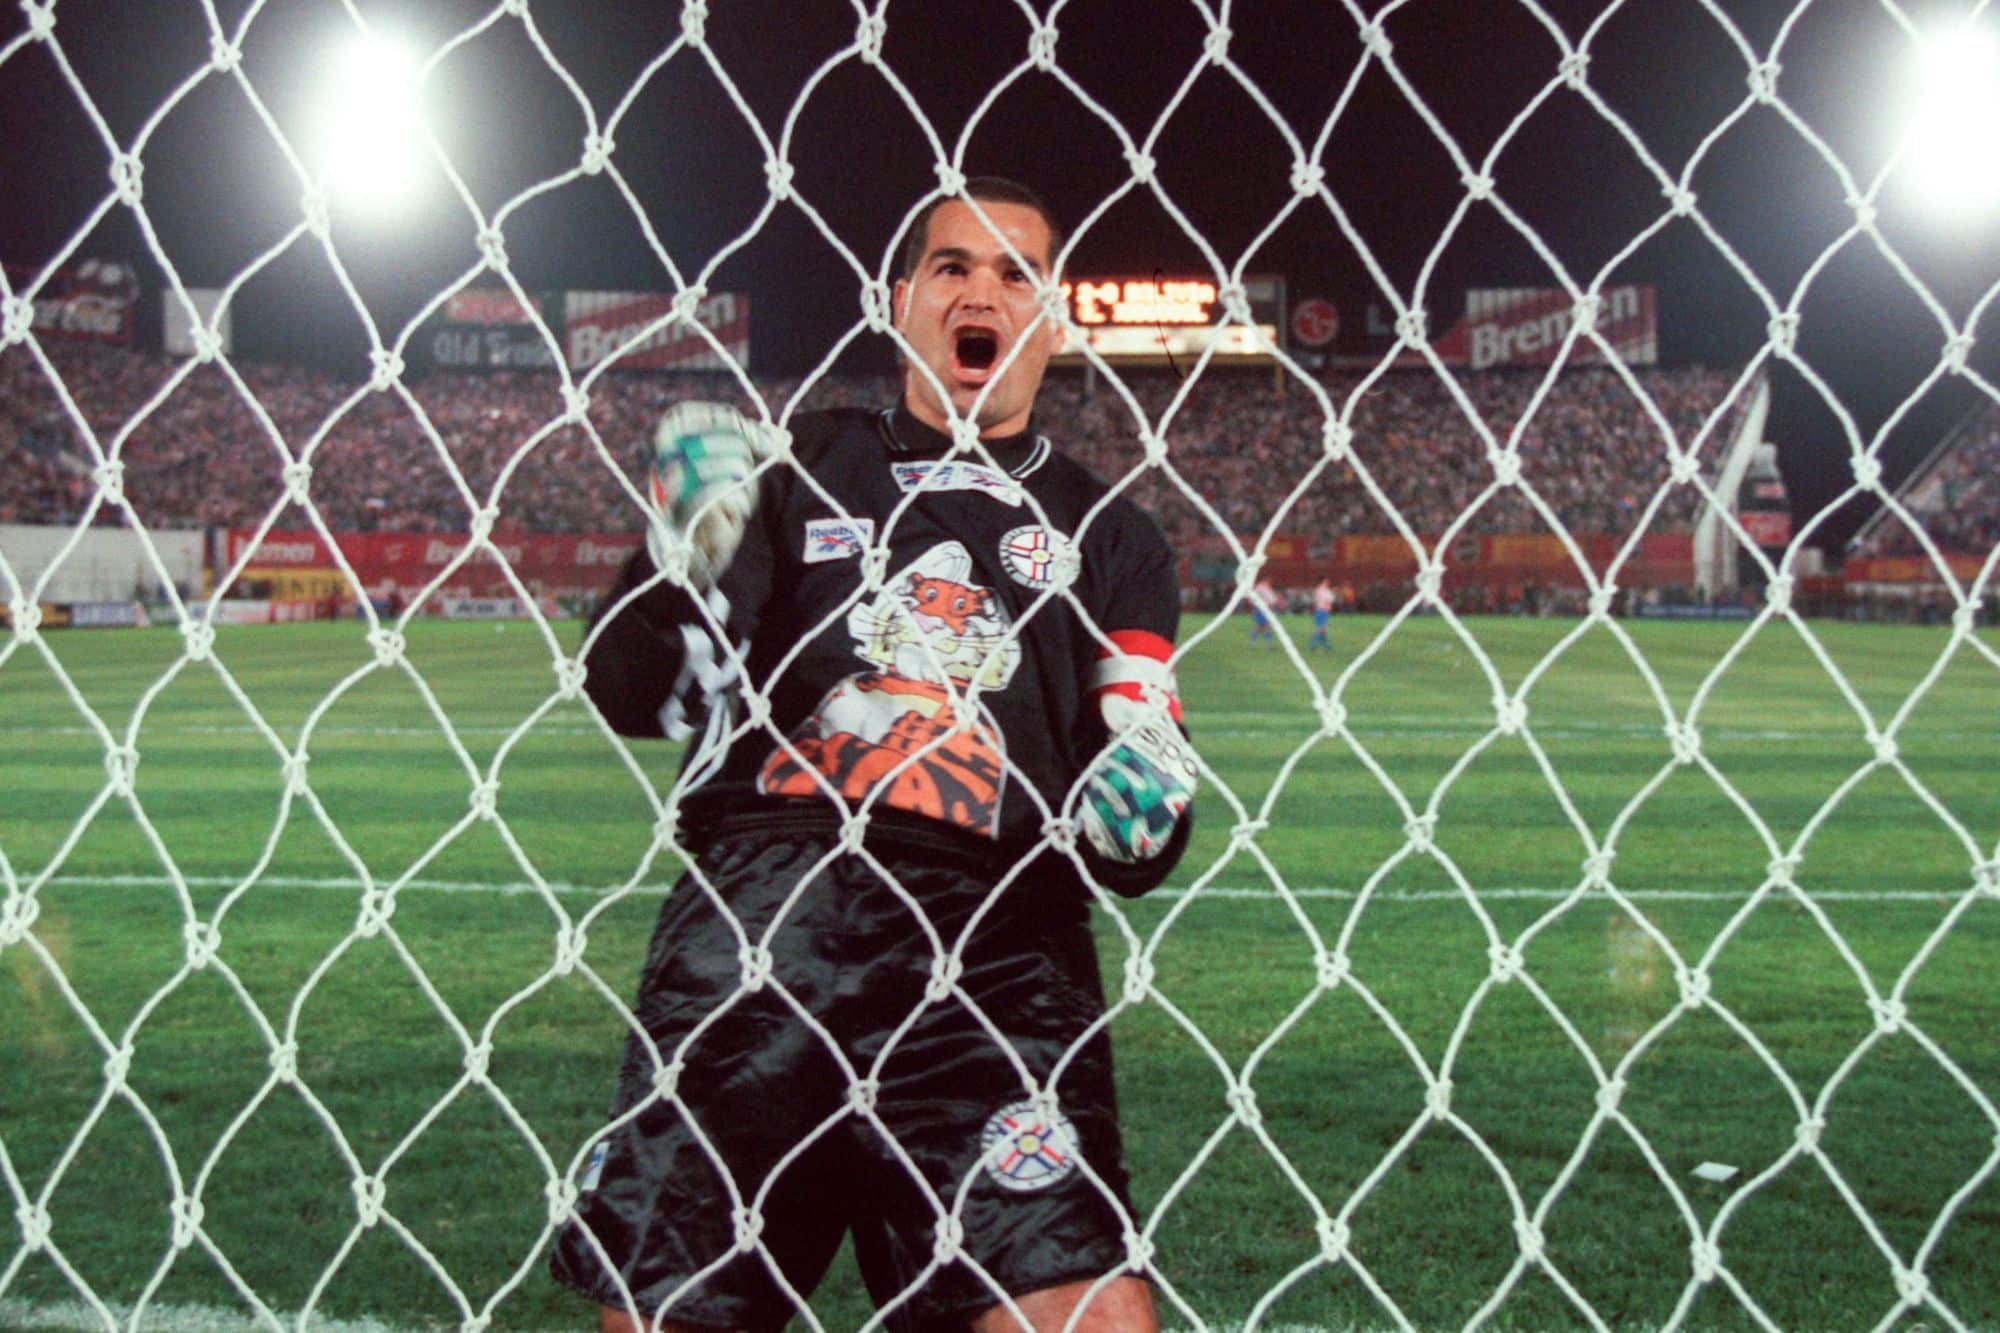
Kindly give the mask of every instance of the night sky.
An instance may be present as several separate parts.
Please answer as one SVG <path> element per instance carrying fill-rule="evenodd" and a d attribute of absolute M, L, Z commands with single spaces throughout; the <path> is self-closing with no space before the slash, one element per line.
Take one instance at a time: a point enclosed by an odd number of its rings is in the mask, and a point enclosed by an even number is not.
<path fill-rule="evenodd" d="M 1746 105 L 1750 64 L 1777 49 L 1779 96 L 1868 189 L 1895 146 L 1910 40 L 1879 0 L 1719 3 L 1736 33 L 1696 0 L 1527 5 L 1518 0 L 1420 0 L 1391 4 L 1241 3 L 1227 11 L 1230 59 L 1320 160 L 1331 191 L 1388 283 L 1410 301 L 1421 277 L 1433 333 L 1456 322 L 1466 286 L 1555 286 L 1551 267 L 1493 204 L 1475 204 L 1445 240 L 1465 192 L 1449 154 L 1359 34 L 1376 14 L 1398 71 L 1475 165 L 1509 136 L 1490 167 L 1495 195 L 1583 285 L 1667 212 L 1668 200 L 1626 139 L 1577 92 L 1563 86 L 1512 128 L 1556 76 L 1562 50 L 1542 19 L 1589 48 L 1588 83 L 1674 178 L 1701 152 L 1690 183 L 1702 218 L 1783 306 L 1810 271 L 1797 352 L 1846 408 L 1867 441 L 1939 363 L 1946 334 L 1873 240 L 1859 234 L 1825 257 L 1855 222 L 1837 173 L 1775 107 Z M 153 128 L 144 150 L 144 205 L 164 250 L 189 285 L 223 286 L 295 226 L 303 187 L 234 80 L 208 77 Z M 764 149 L 700 56 L 683 51 L 641 85 L 615 129 L 613 162 L 673 259 L 689 278 L 748 228 L 765 201 Z M 577 163 L 586 129 L 583 112 L 512 16 L 503 15 L 440 64 L 426 91 L 440 137 L 476 199 L 488 210 Z M 930 144 L 882 72 L 852 59 L 814 84 L 789 132 L 795 189 L 873 272 L 913 201 L 935 183 Z M 12 6 L 0 21 L 0 260 L 36 266 L 71 242 L 108 194 L 108 150 L 44 44 L 17 46 L 27 22 Z M 1292 149 L 1229 71 L 1209 66 L 1195 80 L 1152 146 L 1160 187 L 1232 267 L 1291 199 Z M 128 145 L 209 56 L 209 25 L 197 0 L 61 0 L 55 12 L 62 51 L 119 143 Z M 1021 65 L 1043 0 L 897 0 L 886 5 L 883 59 L 951 151 L 990 92 Z M 816 365 L 860 316 L 858 279 L 797 206 L 783 204 L 708 282 L 751 294 L 754 370 L 798 374 Z M 1142 142 L 1201 60 L 1211 14 L 1186 0 L 1075 0 L 1055 10 L 1059 67 Z M 1028 71 L 985 110 L 968 140 L 966 170 L 1018 176 L 1042 190 L 1074 228 L 1131 177 L 1117 136 L 1054 75 Z M 1766 343 L 1764 303 L 1693 218 L 1679 218 L 1622 259 L 1604 281 L 1658 287 L 1664 362 L 1740 366 Z M 669 289 L 673 282 L 609 175 L 597 175 L 517 206 L 503 225 L 513 269 L 527 288 Z M 836 0 L 711 0 L 706 40 L 774 145 L 816 70 L 853 40 L 860 11 Z M 334 243 L 385 340 L 476 261 L 472 220 L 437 177 L 423 204 L 395 225 L 335 217 Z M 368 342 L 319 247 L 303 240 L 254 277 L 239 298 L 239 354 L 299 359 L 358 374 Z M 681 29 L 675 4 L 532 0 L 534 28 L 605 121 Z M 1342 311 L 1341 352 L 1370 352 L 1368 306 L 1387 318 L 1392 304 L 1322 201 L 1303 202 L 1251 257 L 1247 272 L 1284 274 L 1292 297 L 1330 296 Z M 2000 279 L 2000 219 L 1946 226 L 1915 212 L 1891 179 L 1877 199 L 1882 238 L 1959 324 Z M 292 133 L 310 111 L 316 62 L 354 24 L 333 0 L 270 0 L 249 25 L 242 66 L 275 121 Z M 1846 430 L 1802 374 L 1779 365 L 1771 427 L 1801 521 L 1848 480 Z M 1187 273 L 1207 264 L 1153 193 L 1135 189 L 1082 231 L 1071 273 Z M 1967 380 L 1954 376 L 1924 394 L 1891 434 L 1884 458 L 1893 479 L 1976 400 Z M 355 3 L 362 13 L 431 50 L 497 8 L 480 2 Z M 157 286 L 157 268 L 129 210 L 115 207 L 74 253 L 136 259 Z M 2000 366 L 2000 316 L 1985 314 L 1970 364 L 1991 378 Z M 887 343 L 862 337 L 839 368 L 886 370 Z M 1919 3 L 1903 10 L 1918 27 L 1971 6 Z M 1845 536 L 1873 505 L 1840 513 L 1825 535 Z M 232 33 L 249 4 L 219 0 L 215 8 Z"/>

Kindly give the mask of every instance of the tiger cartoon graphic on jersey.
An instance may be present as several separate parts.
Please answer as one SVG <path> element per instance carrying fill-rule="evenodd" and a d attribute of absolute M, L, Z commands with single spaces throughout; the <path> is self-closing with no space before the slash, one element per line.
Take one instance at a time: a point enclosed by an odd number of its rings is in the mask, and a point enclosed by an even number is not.
<path fill-rule="evenodd" d="M 979 694 L 1005 688 L 1022 656 L 1005 608 L 993 591 L 972 582 L 972 558 L 961 543 L 935 545 L 891 579 L 881 594 L 851 611 L 847 622 L 859 657 L 872 667 L 837 684 L 790 739 L 798 757 L 781 748 L 770 755 L 758 777 L 759 790 L 768 795 L 819 796 L 829 787 L 851 804 L 872 798 L 882 806 L 927 816 L 989 837 L 996 836 L 1006 780 L 1004 739 Z"/>

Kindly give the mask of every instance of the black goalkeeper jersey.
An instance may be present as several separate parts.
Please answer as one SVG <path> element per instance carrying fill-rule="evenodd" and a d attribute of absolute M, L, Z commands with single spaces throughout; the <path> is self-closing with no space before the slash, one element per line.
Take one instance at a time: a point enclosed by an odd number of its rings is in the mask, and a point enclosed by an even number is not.
<path fill-rule="evenodd" d="M 970 456 L 905 412 L 844 409 L 795 417 L 791 458 L 762 472 L 757 507 L 737 553 L 703 602 L 661 578 L 642 548 L 601 606 L 586 656 L 586 690 L 613 728 L 628 736 L 693 735 L 684 764 L 680 827 L 688 841 L 723 814 L 751 809 L 869 812 L 875 828 L 901 827 L 1020 848 L 1038 842 L 1108 738 L 1092 690 L 1099 663 L 1120 653 L 1164 659 L 1177 631 L 1179 598 L 1172 553 L 1154 521 L 1035 433 L 982 442 L 994 463 Z M 1077 840 L 1099 882 L 1128 893 L 1156 885 L 1178 858 L 1192 818 L 1184 818 L 1169 849 L 1137 867 L 1105 864 Z"/>

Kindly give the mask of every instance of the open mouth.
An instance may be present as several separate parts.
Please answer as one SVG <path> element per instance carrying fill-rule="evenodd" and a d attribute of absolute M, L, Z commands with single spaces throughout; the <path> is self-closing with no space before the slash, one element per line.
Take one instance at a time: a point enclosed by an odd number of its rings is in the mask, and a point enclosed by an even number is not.
<path fill-rule="evenodd" d="M 998 359 L 1000 345 L 998 335 L 992 330 L 975 327 L 966 327 L 955 332 L 953 345 L 955 368 L 960 374 L 969 378 L 983 379 Z"/>

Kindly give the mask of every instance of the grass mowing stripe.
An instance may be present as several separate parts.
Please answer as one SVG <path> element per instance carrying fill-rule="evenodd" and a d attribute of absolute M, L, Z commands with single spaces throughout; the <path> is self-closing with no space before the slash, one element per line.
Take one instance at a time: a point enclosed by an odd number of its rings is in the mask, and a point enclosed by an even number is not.
<path fill-rule="evenodd" d="M 36 1303 L 0 1298 L 0 1328 L 28 1333 L 110 1333 L 130 1327 L 131 1307 L 114 1305 L 107 1306 L 117 1323 L 108 1327 L 99 1312 L 82 1302 Z M 186 1304 L 149 1304 L 138 1327 L 146 1333 L 269 1333 L 272 1324 L 235 1310 L 213 1306 Z M 314 1333 L 426 1333 L 417 1326 L 387 1323 L 374 1318 L 345 1319 L 316 1315 L 307 1327 Z M 282 1328 L 297 1328 L 297 1315 L 283 1311 L 278 1315 Z"/>
<path fill-rule="evenodd" d="M 402 885 L 398 892 L 487 893 L 512 896 L 546 891 L 561 896 L 608 897 L 617 887 L 554 882 L 539 886 L 526 881 L 501 882 L 414 879 Z M 1955 900 L 1960 894 L 1906 890 L 1854 891 L 1828 890 L 1806 894 L 1813 901 L 1846 902 L 1939 902 Z M 1622 896 L 1637 901 L 1739 902 L 1750 897 L 1750 890 L 1672 890 L 1620 889 Z M 166 887 L 173 882 L 164 876 L 84 875 L 58 877 L 47 887 Z M 258 878 L 252 887 L 358 891 L 365 886 L 355 878 L 265 877 Z M 1474 896 L 1483 900 L 1558 900 L 1571 896 L 1573 888 L 1502 887 L 1474 889 Z M 1212 885 L 1198 891 L 1202 899 L 1276 901 L 1282 897 L 1276 889 Z M 1424 891 L 1381 890 L 1371 900 L 1387 902 L 1463 901 L 1465 894 L 1452 890 Z M 1360 897 L 1360 890 L 1327 886 L 1290 887 L 1290 895 L 1303 899 L 1351 900 Z M 189 887 L 228 888 L 241 882 L 227 877 L 183 876 Z M 1162 888 L 1145 896 L 1150 899 L 1177 900 L 1195 891 L 1185 888 Z M 635 886 L 628 892 L 640 896 L 663 896 L 671 885 L 651 883 Z"/>

